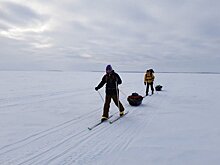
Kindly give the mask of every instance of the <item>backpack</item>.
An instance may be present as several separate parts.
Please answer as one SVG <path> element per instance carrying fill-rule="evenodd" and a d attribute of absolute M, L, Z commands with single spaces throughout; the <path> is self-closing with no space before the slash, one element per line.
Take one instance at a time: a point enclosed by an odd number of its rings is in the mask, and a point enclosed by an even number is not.
<path fill-rule="evenodd" d="M 154 73 L 154 70 L 153 69 L 149 69 L 149 72 Z"/>

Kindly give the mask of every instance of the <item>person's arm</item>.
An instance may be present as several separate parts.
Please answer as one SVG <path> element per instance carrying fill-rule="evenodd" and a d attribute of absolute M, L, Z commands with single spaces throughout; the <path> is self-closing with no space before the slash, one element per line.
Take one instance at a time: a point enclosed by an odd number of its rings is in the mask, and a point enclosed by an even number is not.
<path fill-rule="evenodd" d="M 122 81 L 120 77 L 117 73 L 115 73 L 116 75 L 116 81 L 118 85 L 123 83 L 122 82 Z"/>
<path fill-rule="evenodd" d="M 106 76 L 103 76 L 102 80 L 101 81 L 98 85 L 99 86 L 95 87 L 95 90 L 98 90 L 103 87 L 106 82 Z"/>

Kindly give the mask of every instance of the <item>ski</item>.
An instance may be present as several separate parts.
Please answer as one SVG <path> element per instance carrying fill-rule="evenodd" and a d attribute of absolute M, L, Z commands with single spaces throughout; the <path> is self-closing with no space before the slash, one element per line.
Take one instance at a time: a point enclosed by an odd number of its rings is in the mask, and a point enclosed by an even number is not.
<path fill-rule="evenodd" d="M 108 122 L 111 124 L 115 122 L 123 117 L 129 113 L 129 111 L 127 111 L 123 116 L 119 116 L 116 118 Z"/>
<path fill-rule="evenodd" d="M 104 121 L 101 121 L 97 123 L 90 127 L 87 128 L 90 130 L 91 130 L 95 128 L 103 123 L 107 121 L 108 120 Z M 110 115 L 109 118 L 110 118 L 114 115 Z"/>

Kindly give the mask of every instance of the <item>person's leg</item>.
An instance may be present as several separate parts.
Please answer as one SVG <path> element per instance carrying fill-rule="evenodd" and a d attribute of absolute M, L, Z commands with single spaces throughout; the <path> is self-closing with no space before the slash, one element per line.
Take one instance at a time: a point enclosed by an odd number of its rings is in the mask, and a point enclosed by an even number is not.
<path fill-rule="evenodd" d="M 111 100 L 111 96 L 110 95 L 106 95 L 105 97 L 105 101 L 103 111 L 103 116 L 101 117 L 108 118 L 109 117 L 108 113 L 109 115 L 109 111 Z"/>
<path fill-rule="evenodd" d="M 153 81 L 151 84 L 151 89 L 153 95 L 154 92 Z"/>
<path fill-rule="evenodd" d="M 117 95 L 114 95 L 112 97 L 115 104 L 119 109 L 120 112 L 123 112 L 124 111 L 124 108 L 123 105 L 121 104 L 120 100 L 118 100 Z M 118 104 L 120 104 L 118 105 Z M 119 106 L 119 107 L 118 106 Z"/>
<path fill-rule="evenodd" d="M 146 97 L 148 95 L 149 87 L 149 83 L 147 83 L 146 88 Z"/>

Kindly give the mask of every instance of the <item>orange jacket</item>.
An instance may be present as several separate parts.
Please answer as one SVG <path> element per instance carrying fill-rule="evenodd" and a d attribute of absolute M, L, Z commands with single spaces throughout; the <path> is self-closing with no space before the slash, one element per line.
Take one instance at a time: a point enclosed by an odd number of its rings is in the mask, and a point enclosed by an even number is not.
<path fill-rule="evenodd" d="M 153 82 L 155 77 L 154 76 L 152 72 L 146 72 L 144 78 L 144 83 L 152 83 Z"/>

